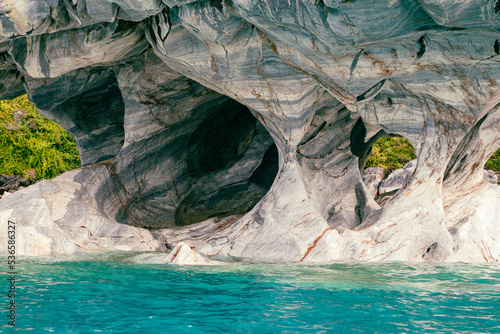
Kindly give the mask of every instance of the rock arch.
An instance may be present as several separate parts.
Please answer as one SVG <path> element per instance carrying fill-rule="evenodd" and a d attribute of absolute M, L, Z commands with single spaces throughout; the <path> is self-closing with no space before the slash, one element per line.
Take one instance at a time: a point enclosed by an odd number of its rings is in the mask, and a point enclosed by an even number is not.
<path fill-rule="evenodd" d="M 80 209 L 45 210 L 43 224 L 60 224 L 67 235 L 47 236 L 41 226 L 36 235 L 77 245 L 68 236 L 90 244 L 77 226 L 68 227 L 68 221 L 81 221 L 95 227 L 91 235 L 122 236 L 139 226 L 157 230 L 153 235 L 141 230 L 153 247 L 181 239 L 205 254 L 264 258 L 274 261 L 397 260 L 424 261 L 499 261 L 498 188 L 483 184 L 480 173 L 486 159 L 498 148 L 497 113 L 499 77 L 496 4 L 490 1 L 448 5 L 434 1 L 376 1 L 368 14 L 362 1 L 296 2 L 285 7 L 275 1 L 199 1 L 151 0 L 132 6 L 126 1 L 85 0 L 29 2 L 22 8 L 7 4 L 11 10 L 3 16 L 0 40 L 2 96 L 13 96 L 25 89 L 44 114 L 57 120 L 77 136 L 85 168 L 49 183 L 68 182 L 73 187 L 66 206 Z M 372 142 L 384 132 L 407 137 L 419 156 L 412 181 L 381 209 L 367 193 L 359 171 Z M 209 126 L 232 142 L 227 146 L 203 141 L 211 136 Z M 236 105 L 249 113 L 223 119 L 224 111 Z M 102 112 L 92 112 L 96 92 L 99 96 Z M 11 209 L 1 201 L 0 215 L 12 215 Z M 34 222 L 17 210 L 28 230 Z M 41 191 L 29 197 L 33 204 L 43 196 Z M 90 223 L 90 216 L 99 218 L 99 229 Z M 52 251 L 63 252 L 62 242 Z M 118 245 L 108 240 L 104 248 Z M 227 131 L 235 124 L 240 131 Z M 226 200 L 236 193 L 234 203 Z"/>

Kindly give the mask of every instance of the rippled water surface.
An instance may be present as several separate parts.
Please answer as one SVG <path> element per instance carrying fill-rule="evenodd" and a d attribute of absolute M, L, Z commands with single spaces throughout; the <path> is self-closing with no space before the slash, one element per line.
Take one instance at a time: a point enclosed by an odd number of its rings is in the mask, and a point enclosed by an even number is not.
<path fill-rule="evenodd" d="M 15 329 L 6 326 L 7 320 L 3 317 L 0 332 L 62 333 L 500 333 L 500 265 L 434 264 L 336 264 L 321 266 L 245 264 L 237 263 L 222 267 L 182 267 L 170 265 L 152 265 L 127 263 L 126 255 L 108 255 L 98 258 L 21 259 L 17 271 L 17 316 Z M 3 305 L 8 303 L 6 293 L 2 293 Z M 3 280 L 4 291 L 8 290 L 7 281 Z"/>

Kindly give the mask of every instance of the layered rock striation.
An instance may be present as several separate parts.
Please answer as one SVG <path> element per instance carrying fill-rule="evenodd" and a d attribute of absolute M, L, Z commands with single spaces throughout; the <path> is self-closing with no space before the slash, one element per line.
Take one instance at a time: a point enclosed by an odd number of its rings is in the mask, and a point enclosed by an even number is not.
<path fill-rule="evenodd" d="M 484 163 L 499 147 L 500 7 L 495 1 L 477 0 L 454 2 L 439 0 L 321 1 L 233 0 L 228 1 L 158 0 L 129 1 L 123 0 L 3 0 L 0 6 L 0 98 L 7 99 L 26 92 L 42 115 L 59 123 L 77 139 L 83 168 L 15 193 L 0 201 L 2 225 L 10 218 L 19 225 L 19 238 L 31 238 L 22 249 L 25 254 L 44 254 L 99 250 L 164 250 L 182 241 L 202 254 L 293 262 L 366 261 L 498 261 L 500 257 L 500 189 L 483 180 Z M 381 208 L 363 183 L 362 170 L 375 140 L 388 135 L 406 136 L 415 149 L 417 157 L 415 169 L 405 186 Z"/>

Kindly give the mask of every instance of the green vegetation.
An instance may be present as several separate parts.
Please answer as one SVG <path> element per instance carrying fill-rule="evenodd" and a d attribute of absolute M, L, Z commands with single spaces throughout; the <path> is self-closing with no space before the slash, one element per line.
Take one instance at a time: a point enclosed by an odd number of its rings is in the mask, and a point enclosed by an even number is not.
<path fill-rule="evenodd" d="M 500 171 L 500 150 L 497 150 L 490 159 L 486 162 L 485 167 L 485 169 L 489 169 L 495 171 Z"/>
<path fill-rule="evenodd" d="M 416 155 L 414 149 L 405 137 L 384 137 L 377 140 L 372 149 L 372 151 L 366 164 L 365 168 L 376 166 L 384 167 L 389 175 L 393 170 L 401 168 L 408 162 L 416 158 Z M 494 155 L 485 163 L 485 169 L 496 171 L 500 171 L 500 149 L 494 153 Z"/>
<path fill-rule="evenodd" d="M 80 164 L 78 152 L 73 138 L 59 125 L 40 116 L 34 105 L 30 103 L 25 95 L 9 101 L 0 101 L 0 174 L 15 175 L 23 176 L 31 181 L 41 178 L 50 179 L 66 171 L 78 168 Z"/>
<path fill-rule="evenodd" d="M 372 151 L 364 168 L 375 166 L 379 166 L 385 168 L 388 174 L 394 170 L 404 167 L 408 162 L 416 158 L 415 150 L 405 137 L 385 137 L 377 140 L 373 146 Z"/>

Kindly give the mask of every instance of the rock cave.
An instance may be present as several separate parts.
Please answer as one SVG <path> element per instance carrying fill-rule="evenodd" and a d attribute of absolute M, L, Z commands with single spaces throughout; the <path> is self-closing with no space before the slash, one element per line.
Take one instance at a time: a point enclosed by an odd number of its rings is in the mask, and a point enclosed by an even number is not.
<path fill-rule="evenodd" d="M 484 163 L 500 148 L 500 12 L 495 1 L 394 0 L 366 1 L 322 0 L 317 1 L 237 0 L 212 1 L 194 0 L 25 0 L 4 0 L 0 6 L 0 99 L 11 99 L 25 93 L 43 116 L 60 124 L 76 139 L 83 167 L 31 186 L 0 200 L 0 223 L 15 219 L 18 226 L 18 255 L 42 255 L 105 251 L 163 251 L 185 244 L 202 255 L 281 262 L 383 261 L 496 262 L 500 260 L 500 187 L 483 179 Z M 387 134 L 406 137 L 418 155 L 410 181 L 381 207 L 363 182 L 362 170 L 374 141 Z"/>

